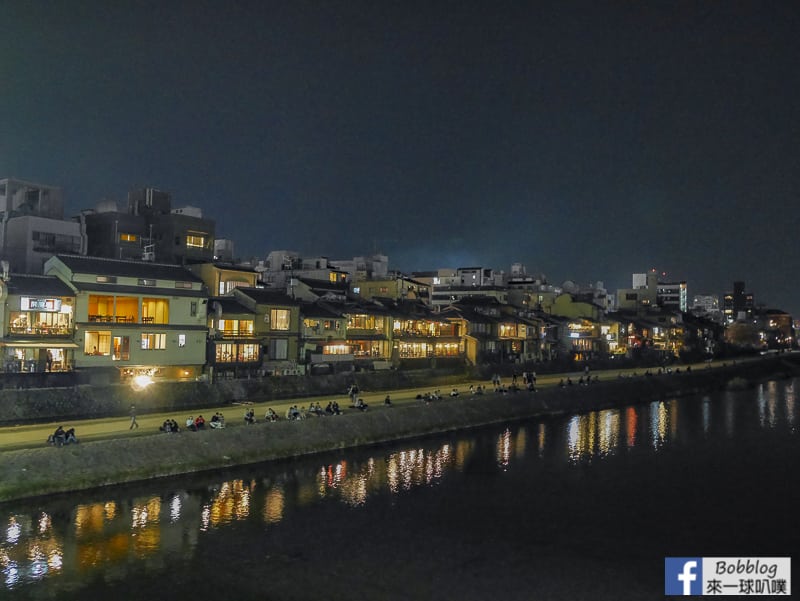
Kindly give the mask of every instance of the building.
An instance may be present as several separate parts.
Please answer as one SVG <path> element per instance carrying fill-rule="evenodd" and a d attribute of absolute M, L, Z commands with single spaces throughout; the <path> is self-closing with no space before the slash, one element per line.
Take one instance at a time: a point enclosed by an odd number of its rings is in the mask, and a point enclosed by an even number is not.
<path fill-rule="evenodd" d="M 72 369 L 74 362 L 74 353 L 78 345 L 73 341 L 74 323 L 75 295 L 72 289 L 58 278 L 39 275 L 13 274 L 5 273 L 0 283 L 0 347 L 2 351 L 0 370 L 5 373 L 34 372 L 66 372 Z"/>
<path fill-rule="evenodd" d="M 723 302 L 723 313 L 725 322 L 729 324 L 737 321 L 748 320 L 752 318 L 754 306 L 754 299 L 753 294 L 745 292 L 745 282 L 736 280 L 733 284 L 733 292 L 729 292 L 724 295 Z"/>
<path fill-rule="evenodd" d="M 105 201 L 92 210 L 86 210 L 77 218 L 86 234 L 87 240 L 87 253 L 92 256 L 120 259 L 141 259 L 170 264 L 182 265 L 212 261 L 214 256 L 215 232 L 215 221 L 202 218 L 202 211 L 195 207 L 171 208 L 171 197 L 169 193 L 150 188 L 143 188 L 129 192 L 127 212 L 120 212 L 116 203 Z"/>
<path fill-rule="evenodd" d="M 657 284 L 657 305 L 663 309 L 672 310 L 678 310 L 684 312 L 688 312 L 687 285 L 685 281 L 675 282 L 665 282 L 659 281 Z"/>
<path fill-rule="evenodd" d="M 45 263 L 45 275 L 57 276 L 74 294 L 74 341 L 78 347 L 74 357 L 74 369 L 91 373 L 97 382 L 103 373 L 106 381 L 127 380 L 139 376 L 163 379 L 191 380 L 201 375 L 206 361 L 207 315 L 208 292 L 200 279 L 182 267 L 164 264 L 87 257 L 71 255 L 56 255 Z"/>
<path fill-rule="evenodd" d="M 45 260 L 55 253 L 70 253 L 79 254 L 84 252 L 83 238 L 78 224 L 63 219 L 63 196 L 61 188 L 10 178 L 0 180 L 0 256 L 9 263 L 11 272 L 41 274 Z"/>
<path fill-rule="evenodd" d="M 16 215 L 33 215 L 53 219 L 63 219 L 63 194 L 61 188 L 12 178 L 0 179 L 0 212 L 5 220 Z"/>

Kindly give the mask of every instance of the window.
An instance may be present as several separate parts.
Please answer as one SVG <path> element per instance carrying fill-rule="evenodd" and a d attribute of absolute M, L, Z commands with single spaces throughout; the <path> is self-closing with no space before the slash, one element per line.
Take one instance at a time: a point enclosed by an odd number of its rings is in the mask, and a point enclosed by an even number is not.
<path fill-rule="evenodd" d="M 141 278 L 139 279 L 138 280 L 138 285 L 143 286 L 156 286 L 158 282 L 154 279 L 149 279 Z"/>
<path fill-rule="evenodd" d="M 204 248 L 205 244 L 205 237 L 201 235 L 190 234 L 186 236 L 186 246 L 194 248 Z"/>
<path fill-rule="evenodd" d="M 227 343 L 225 344 L 219 344 L 215 345 L 215 362 L 218 363 L 234 362 L 235 360 L 234 344 Z"/>
<path fill-rule="evenodd" d="M 220 295 L 226 295 L 231 293 L 235 288 L 240 287 L 248 287 L 249 282 L 242 280 L 228 280 L 226 281 L 220 281 L 218 289 Z"/>
<path fill-rule="evenodd" d="M 165 324 L 169 323 L 169 301 L 166 299 L 142 298 L 142 323 L 148 323 Z"/>
<path fill-rule="evenodd" d="M 32 231 L 33 250 L 39 252 L 62 253 L 80 253 L 80 237 L 54 233 L 50 232 Z"/>
<path fill-rule="evenodd" d="M 99 283 L 115 283 L 118 281 L 117 280 L 116 276 L 110 276 L 98 275 L 96 278 L 96 282 Z"/>
<path fill-rule="evenodd" d="M 198 315 L 197 314 L 198 305 L 197 301 L 191 301 L 190 304 L 190 316 L 194 317 Z"/>
<path fill-rule="evenodd" d="M 142 350 L 162 350 L 166 348 L 166 333 L 141 333 L 141 346 Z"/>
<path fill-rule="evenodd" d="M 112 360 L 116 361 L 123 360 L 130 360 L 130 342 L 128 336 L 115 336 L 113 339 L 113 351 Z"/>
<path fill-rule="evenodd" d="M 251 362 L 259 360 L 259 353 L 260 345 L 250 343 L 252 344 L 239 344 L 238 347 L 237 359 L 241 362 Z"/>
<path fill-rule="evenodd" d="M 111 331 L 86 331 L 84 339 L 84 352 L 86 355 L 105 356 L 109 356 L 111 349 Z"/>
<path fill-rule="evenodd" d="M 180 348 L 185 347 L 186 343 L 186 335 L 184 334 L 179 334 L 178 337 L 178 345 Z"/>
<path fill-rule="evenodd" d="M 138 238 L 136 234 L 123 233 L 119 233 L 119 241 L 122 242 L 136 242 Z"/>
<path fill-rule="evenodd" d="M 175 288 L 184 289 L 192 289 L 192 282 L 175 281 Z"/>
<path fill-rule="evenodd" d="M 288 340 L 284 339 L 274 339 L 269 341 L 269 358 L 275 360 L 284 360 L 288 358 Z"/>
<path fill-rule="evenodd" d="M 290 311 L 285 309 L 272 309 L 270 312 L 270 317 L 271 329 L 276 330 L 290 330 Z"/>

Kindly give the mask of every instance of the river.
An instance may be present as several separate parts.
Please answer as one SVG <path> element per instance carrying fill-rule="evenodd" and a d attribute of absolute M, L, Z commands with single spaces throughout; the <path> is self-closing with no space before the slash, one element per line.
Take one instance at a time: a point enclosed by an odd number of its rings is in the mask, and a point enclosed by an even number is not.
<path fill-rule="evenodd" d="M 744 391 L 731 391 L 518 423 L 408 442 L 231 470 L 0 506 L 0 599 L 63 599 L 90 601 L 114 599 L 405 600 L 543 600 L 664 599 L 664 556 L 789 556 L 800 547 L 795 479 L 800 451 L 797 396 L 800 380 L 781 380 Z"/>

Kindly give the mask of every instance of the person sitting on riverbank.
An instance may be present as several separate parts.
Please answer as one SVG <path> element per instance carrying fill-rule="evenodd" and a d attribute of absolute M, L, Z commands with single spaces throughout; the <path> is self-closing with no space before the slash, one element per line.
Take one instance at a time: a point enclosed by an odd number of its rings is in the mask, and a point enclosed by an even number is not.
<path fill-rule="evenodd" d="M 475 394 L 478 395 L 483 395 L 484 393 L 484 389 L 485 387 L 478 385 L 475 390 Z"/>
<path fill-rule="evenodd" d="M 287 410 L 286 415 L 286 419 L 291 420 L 297 420 L 302 419 L 302 415 L 296 405 L 290 406 Z"/>
<path fill-rule="evenodd" d="M 340 415 L 343 413 L 340 409 L 340 407 L 337 401 L 333 401 L 332 406 L 332 411 L 334 415 Z"/>
<path fill-rule="evenodd" d="M 210 421 L 210 427 L 213 429 L 220 429 L 225 427 L 225 423 L 223 415 L 220 412 L 216 412 L 212 417 Z"/>
<path fill-rule="evenodd" d="M 168 418 L 161 424 L 163 425 L 159 427 L 160 432 L 161 431 L 167 433 L 171 433 L 174 431 L 172 425 L 172 420 Z"/>
<path fill-rule="evenodd" d="M 564 379 L 562 378 L 559 383 L 559 387 L 563 388 L 565 385 Z"/>
<path fill-rule="evenodd" d="M 256 417 L 255 419 L 254 409 L 251 408 L 245 411 L 244 420 L 246 424 L 250 425 L 256 423 Z"/>
<path fill-rule="evenodd" d="M 391 396 L 387 394 L 384 400 L 384 405 L 388 406 L 392 406 L 392 402 L 390 397 Z"/>
<path fill-rule="evenodd" d="M 453 388 L 450 393 L 451 398 L 452 397 L 456 397 L 459 396 L 459 391 L 455 388 Z"/>
<path fill-rule="evenodd" d="M 52 435 L 48 436 L 47 442 L 55 446 L 63 446 L 66 435 L 63 426 L 59 425 Z"/>
<path fill-rule="evenodd" d="M 277 413 L 271 408 L 268 408 L 268 409 L 265 414 L 265 421 L 270 422 L 274 422 L 279 421 L 279 417 Z"/>
<path fill-rule="evenodd" d="M 205 428 L 205 420 L 202 415 L 198 415 L 198 417 L 196 418 L 194 423 L 197 431 L 206 429 Z"/>
<path fill-rule="evenodd" d="M 185 425 L 186 429 L 192 431 L 196 432 L 197 430 L 194 417 L 193 416 L 189 416 L 186 420 Z"/>
<path fill-rule="evenodd" d="M 77 445 L 78 441 L 75 434 L 75 428 L 71 428 L 66 431 L 65 436 L 65 444 L 68 444 L 73 443 Z"/>
<path fill-rule="evenodd" d="M 365 403 L 361 397 L 358 397 L 355 404 L 354 408 L 355 408 L 363 412 L 367 411 L 368 407 L 369 406 Z"/>

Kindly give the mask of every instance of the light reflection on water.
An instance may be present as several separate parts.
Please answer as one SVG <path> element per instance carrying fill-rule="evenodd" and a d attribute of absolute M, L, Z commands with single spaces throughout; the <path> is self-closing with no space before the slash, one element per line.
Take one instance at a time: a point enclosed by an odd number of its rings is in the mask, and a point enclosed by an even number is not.
<path fill-rule="evenodd" d="M 8 590 L 31 586 L 42 580 L 78 582 L 89 574 L 113 572 L 119 580 L 145 560 L 156 559 L 158 565 L 170 558 L 191 556 L 206 533 L 241 521 L 273 527 L 294 513 L 322 502 L 335 502 L 355 509 L 368 504 L 373 496 L 383 494 L 402 495 L 418 487 L 435 487 L 448 477 L 490 465 L 502 478 L 512 473 L 517 462 L 545 461 L 571 468 L 621 454 L 661 452 L 673 445 L 687 444 L 716 435 L 734 436 L 737 428 L 784 429 L 796 434 L 795 382 L 769 382 L 747 393 L 727 392 L 717 396 L 655 402 L 509 426 L 493 436 L 493 456 L 481 456 L 478 434 L 467 434 L 438 442 L 425 442 L 390 452 L 354 453 L 312 468 L 264 466 L 261 476 L 252 475 L 212 483 L 206 488 L 148 494 L 131 498 L 111 498 L 64 507 L 65 500 L 39 511 L 12 510 L 0 515 L 0 568 L 3 585 Z"/>

